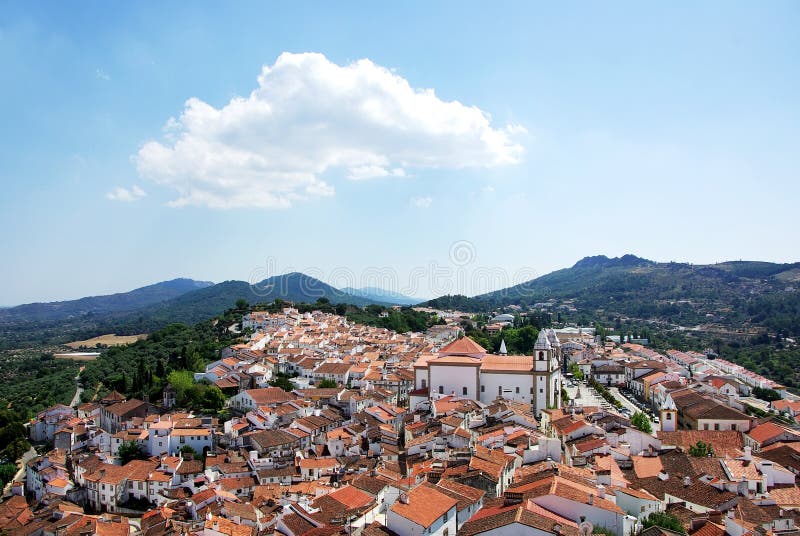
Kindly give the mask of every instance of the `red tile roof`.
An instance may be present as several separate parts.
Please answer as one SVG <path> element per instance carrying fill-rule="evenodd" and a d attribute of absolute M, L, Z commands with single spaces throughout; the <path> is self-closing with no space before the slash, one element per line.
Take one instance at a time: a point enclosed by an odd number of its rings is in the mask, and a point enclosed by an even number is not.
<path fill-rule="evenodd" d="M 391 511 L 425 528 L 429 528 L 436 520 L 444 515 L 450 510 L 456 506 L 457 501 L 449 496 L 430 487 L 421 485 L 416 487 L 407 494 L 408 498 L 407 504 L 400 499 L 391 507 Z"/>
<path fill-rule="evenodd" d="M 439 355 L 447 354 L 460 355 L 481 354 L 485 354 L 486 350 L 470 338 L 465 336 L 458 339 L 447 345 L 439 350 Z"/>

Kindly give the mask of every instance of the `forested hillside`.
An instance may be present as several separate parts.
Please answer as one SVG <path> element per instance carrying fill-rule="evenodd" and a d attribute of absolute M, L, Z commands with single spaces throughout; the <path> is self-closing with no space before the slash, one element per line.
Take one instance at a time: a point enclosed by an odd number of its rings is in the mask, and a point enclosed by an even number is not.
<path fill-rule="evenodd" d="M 425 305 L 475 311 L 484 311 L 511 305 L 526 307 L 549 302 L 562 306 L 565 302 L 588 315 L 621 316 L 685 326 L 713 323 L 734 328 L 760 328 L 787 336 L 800 335 L 800 263 L 784 264 L 739 261 L 710 265 L 693 265 L 682 263 L 657 263 L 631 255 L 619 258 L 587 257 L 570 268 L 559 270 L 519 285 L 470 298 L 459 296 L 446 296 L 429 301 Z"/>

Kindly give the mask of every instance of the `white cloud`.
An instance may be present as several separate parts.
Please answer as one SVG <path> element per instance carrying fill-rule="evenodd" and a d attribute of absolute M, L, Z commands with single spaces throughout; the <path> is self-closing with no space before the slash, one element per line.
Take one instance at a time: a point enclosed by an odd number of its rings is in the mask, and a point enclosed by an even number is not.
<path fill-rule="evenodd" d="M 418 208 L 429 208 L 433 201 L 431 197 L 415 197 L 411 199 L 411 204 Z"/>
<path fill-rule="evenodd" d="M 110 81 L 111 79 L 110 75 L 109 75 L 104 71 L 103 70 L 98 68 L 97 70 L 96 68 L 95 74 L 96 78 L 97 78 L 104 81 Z"/>
<path fill-rule="evenodd" d="M 146 196 L 146 192 L 136 185 L 133 185 L 130 189 L 118 187 L 106 194 L 107 199 L 114 201 L 131 202 L 137 201 Z"/>
<path fill-rule="evenodd" d="M 518 163 L 524 148 L 513 137 L 524 129 L 513 124 L 494 128 L 489 115 L 476 107 L 439 99 L 431 89 L 413 89 L 405 79 L 365 59 L 341 67 L 320 54 L 282 54 L 272 66 L 263 67 L 256 89 L 247 97 L 237 97 L 218 109 L 197 98 L 189 98 L 180 117 L 167 120 L 165 141 L 147 141 L 134 157 L 140 176 L 178 191 L 172 206 L 201 205 L 217 208 L 251 207 L 284 208 L 298 200 L 321 195 L 333 195 L 335 189 L 321 177 L 330 170 L 341 170 L 351 181 L 406 176 L 409 168 L 441 168 L 490 167 Z"/>
<path fill-rule="evenodd" d="M 484 193 L 487 194 L 491 194 L 495 192 L 495 188 L 494 187 L 490 185 L 486 185 L 480 190 Z"/>

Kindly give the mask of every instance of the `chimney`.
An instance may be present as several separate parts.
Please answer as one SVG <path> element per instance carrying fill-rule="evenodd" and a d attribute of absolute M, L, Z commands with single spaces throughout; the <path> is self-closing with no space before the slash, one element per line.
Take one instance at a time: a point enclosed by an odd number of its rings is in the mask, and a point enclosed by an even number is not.
<path fill-rule="evenodd" d="M 594 494 L 590 493 L 588 499 L 588 503 L 589 505 L 593 505 L 594 503 Z"/>
<path fill-rule="evenodd" d="M 667 481 L 669 478 L 669 474 L 663 471 L 663 470 L 658 474 L 658 478 L 663 481 Z"/>
<path fill-rule="evenodd" d="M 744 449 L 744 455 L 743 459 L 748 462 L 752 461 L 752 455 L 751 457 L 752 450 L 750 446 L 745 446 Z"/>
<path fill-rule="evenodd" d="M 597 494 L 598 498 L 604 499 L 605 497 L 605 487 L 602 483 L 597 486 Z"/>
<path fill-rule="evenodd" d="M 688 476 L 684 476 L 683 481 L 683 486 L 685 487 L 689 487 L 691 484 L 691 478 Z"/>

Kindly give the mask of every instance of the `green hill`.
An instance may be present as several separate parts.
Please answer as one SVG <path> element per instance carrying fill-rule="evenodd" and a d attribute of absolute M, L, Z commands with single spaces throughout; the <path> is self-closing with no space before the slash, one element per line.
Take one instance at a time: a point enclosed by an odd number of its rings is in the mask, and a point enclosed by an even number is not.
<path fill-rule="evenodd" d="M 250 303 L 267 303 L 279 298 L 287 301 L 312 303 L 321 298 L 326 298 L 332 303 L 345 303 L 361 306 L 374 304 L 373 300 L 348 294 L 319 280 L 300 273 L 290 273 L 269 278 L 253 285 L 243 281 L 227 281 L 195 289 L 170 298 L 136 308 L 83 308 L 81 314 L 64 315 L 34 315 L 30 318 L 22 312 L 0 320 L 0 348 L 12 348 L 43 344 L 61 343 L 88 338 L 106 333 L 125 335 L 148 333 L 172 323 L 193 324 L 213 317 L 235 306 L 240 298 Z"/>
<path fill-rule="evenodd" d="M 167 301 L 187 293 L 213 285 L 214 283 L 181 278 L 149 285 L 128 292 L 82 298 L 74 300 L 55 302 L 25 304 L 0 310 L 0 323 L 8 323 L 17 321 L 32 322 L 60 320 L 85 315 L 98 315 L 131 311 L 155 304 Z"/>
<path fill-rule="evenodd" d="M 610 259 L 604 256 L 586 257 L 569 268 L 562 269 L 515 286 L 470 298 L 459 296 L 445 296 L 425 303 L 433 307 L 451 306 L 469 311 L 484 311 L 512 305 L 527 307 L 549 303 L 556 307 L 565 305 L 590 314 L 616 315 L 645 320 L 655 320 L 685 326 L 713 323 L 731 327 L 760 327 L 789 336 L 800 334 L 800 292 L 796 291 L 800 263 L 782 264 L 763 262 L 739 261 L 708 265 L 693 265 L 685 263 L 658 263 L 631 255 Z"/>

